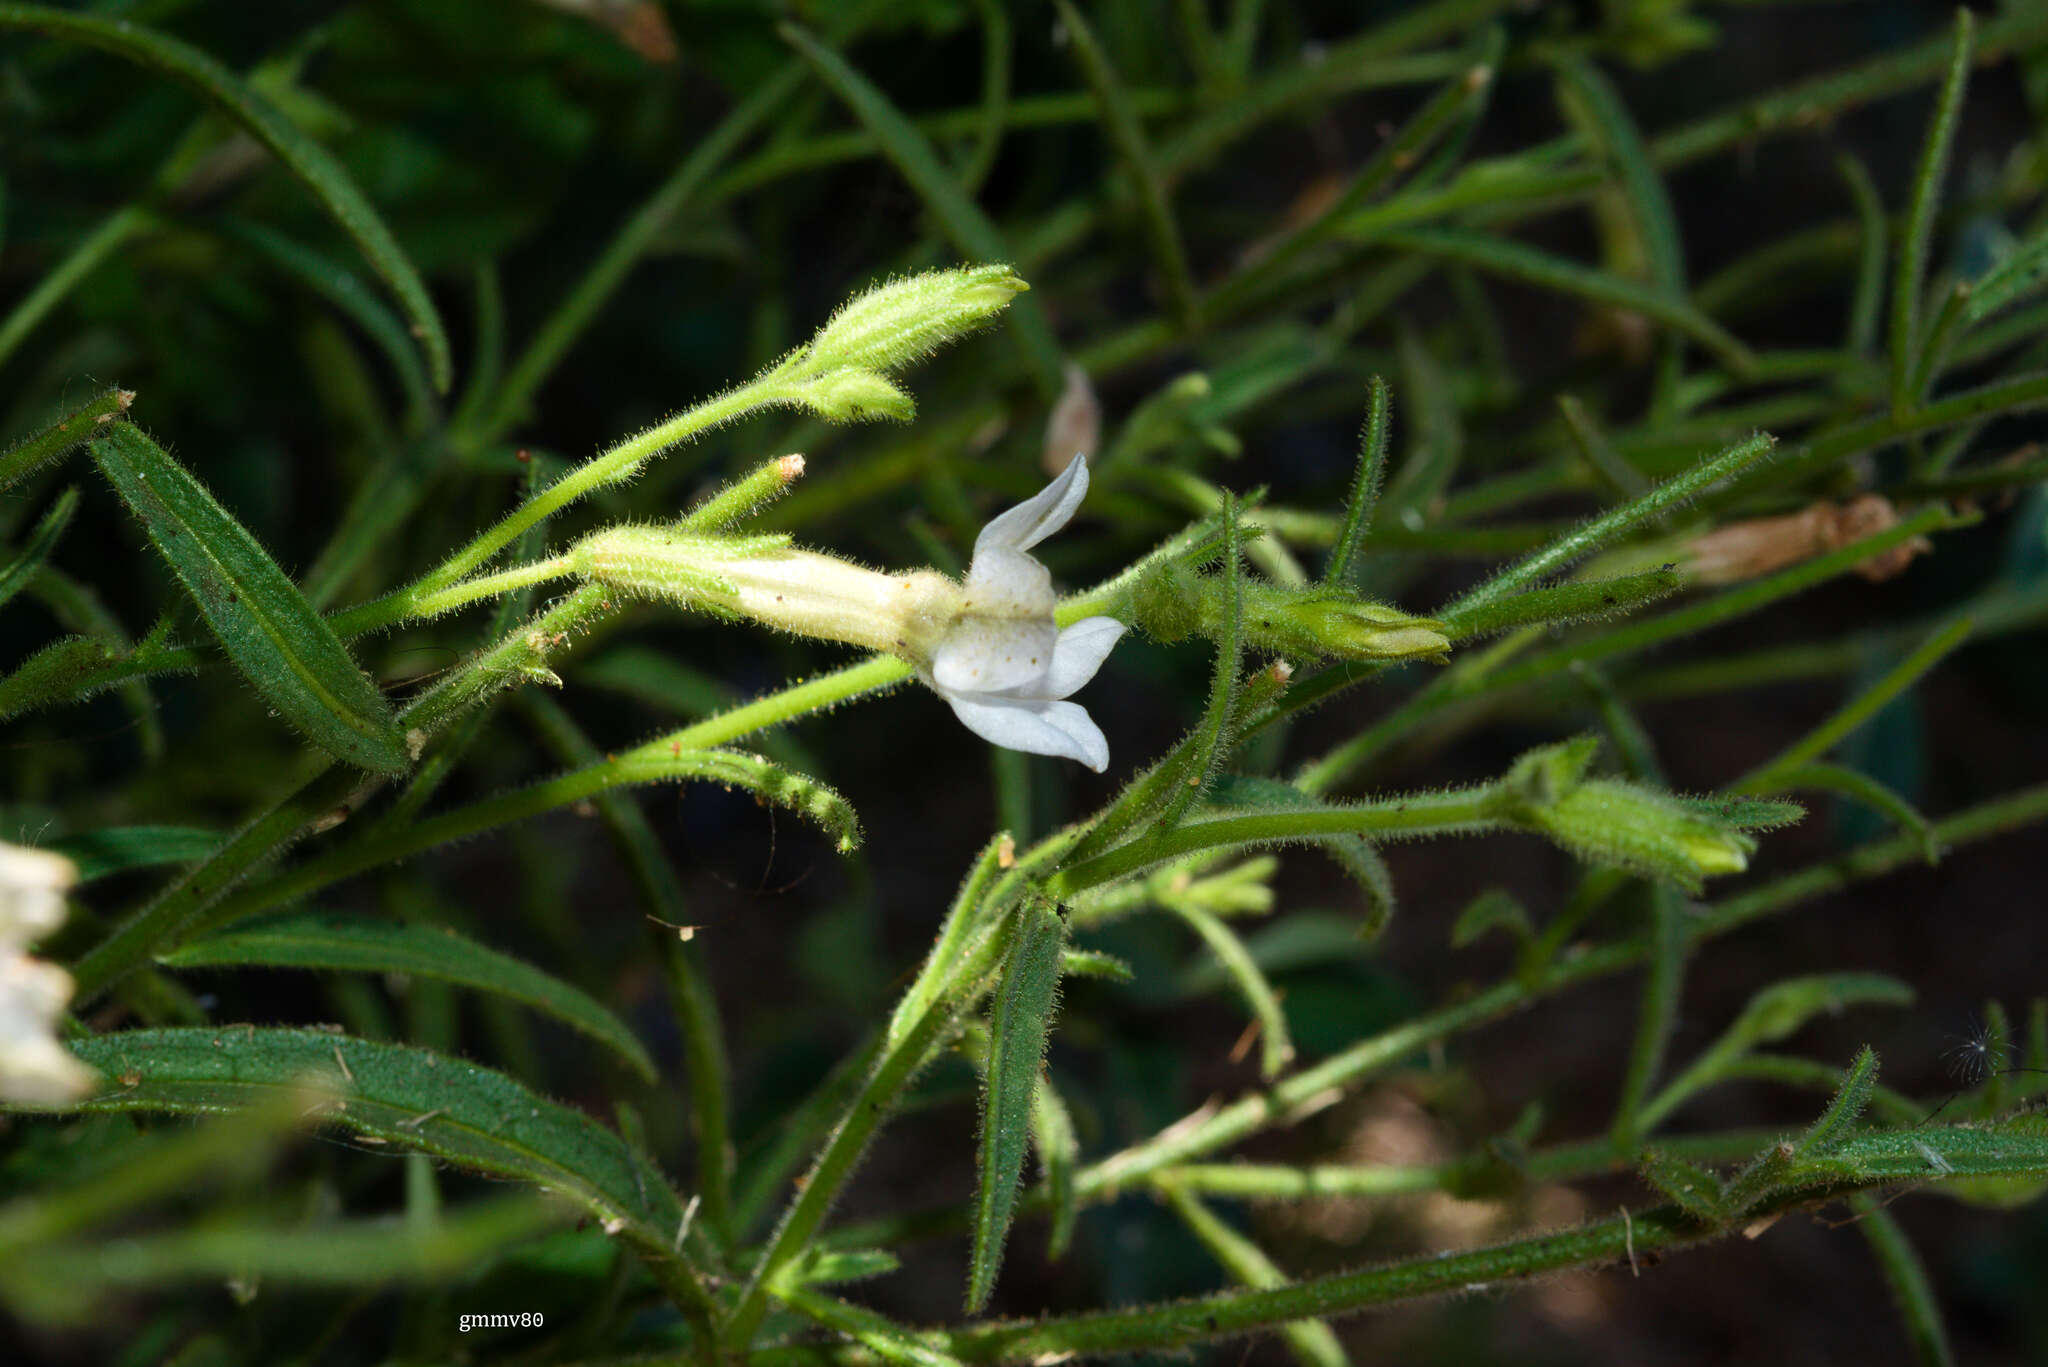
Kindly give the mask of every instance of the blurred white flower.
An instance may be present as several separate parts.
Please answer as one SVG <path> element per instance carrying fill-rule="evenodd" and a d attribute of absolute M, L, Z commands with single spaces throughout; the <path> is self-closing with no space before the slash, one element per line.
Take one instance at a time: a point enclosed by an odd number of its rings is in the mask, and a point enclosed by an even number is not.
<path fill-rule="evenodd" d="M 938 641 L 919 675 L 950 704 L 962 723 L 989 742 L 1015 750 L 1075 759 L 1100 773 L 1109 762 L 1105 736 L 1081 705 L 1063 700 L 1089 682 L 1127 627 L 1117 619 L 1097 615 L 1059 630 L 1053 617 L 1056 600 L 1048 570 L 1027 552 L 1066 524 L 1084 499 L 1089 482 L 1085 456 L 1077 455 L 1045 490 L 987 523 L 977 538 L 958 613 Z"/>
<path fill-rule="evenodd" d="M 0 1101 L 42 1105 L 72 1101 L 92 1088 L 97 1076 L 57 1042 L 52 1030 L 74 991 L 72 980 L 63 969 L 28 956 L 26 946 L 60 926 L 64 917 L 63 893 L 76 879 L 75 865 L 60 856 L 0 842 Z"/>

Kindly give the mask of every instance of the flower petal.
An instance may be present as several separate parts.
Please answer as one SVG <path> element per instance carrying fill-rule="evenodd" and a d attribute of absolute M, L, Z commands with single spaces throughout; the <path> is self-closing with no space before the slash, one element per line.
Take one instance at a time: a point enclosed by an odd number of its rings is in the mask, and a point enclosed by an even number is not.
<path fill-rule="evenodd" d="M 940 694 L 950 704 L 959 720 L 969 729 L 991 743 L 1017 751 L 1074 759 L 1099 773 L 1106 768 L 1109 756 L 1106 738 L 1081 705 L 1065 702 L 999 698 L 940 689 Z"/>
<path fill-rule="evenodd" d="M 1051 698 L 1065 698 L 1089 682 L 1127 628 L 1124 623 L 1113 617 L 1097 616 L 1074 623 L 1061 631 L 1056 641 L 1049 673 L 1046 678 L 1045 695 Z"/>
<path fill-rule="evenodd" d="M 1004 546 L 1020 551 L 1026 550 L 1056 532 L 1068 522 L 1085 497 L 1089 482 L 1086 456 L 1077 454 L 1062 474 L 1037 495 L 999 515 L 984 526 L 977 538 L 975 552 L 977 560 L 986 546 Z"/>
<path fill-rule="evenodd" d="M 930 667 L 933 683 L 941 689 L 970 694 L 1013 689 L 1034 697 L 1048 697 L 1042 683 L 1055 664 L 1058 637 L 1049 612 L 1041 617 L 962 617 L 934 650 Z"/>
<path fill-rule="evenodd" d="M 1027 553 L 1002 545 L 978 547 L 964 581 L 966 595 L 961 604 L 963 614 L 974 616 L 1039 618 L 1049 623 L 1057 601 L 1048 569 Z"/>

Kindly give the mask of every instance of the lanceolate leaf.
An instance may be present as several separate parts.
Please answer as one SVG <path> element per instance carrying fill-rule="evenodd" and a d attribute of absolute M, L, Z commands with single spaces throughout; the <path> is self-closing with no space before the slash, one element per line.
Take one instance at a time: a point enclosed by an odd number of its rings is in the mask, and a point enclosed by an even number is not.
<path fill-rule="evenodd" d="M 367 768 L 399 773 L 409 765 L 404 743 L 389 702 L 346 652 L 339 639 L 267 553 L 190 473 L 137 427 L 116 422 L 90 444 L 93 457 L 197 603 L 228 655 L 277 711 L 332 755 Z"/>
<path fill-rule="evenodd" d="M 412 331 L 427 356 L 435 386 L 444 392 L 450 384 L 452 365 L 443 325 L 416 271 L 380 217 L 333 156 L 290 121 L 279 109 L 212 57 L 187 44 L 133 23 L 33 5 L 0 3 L 0 29 L 28 29 L 106 50 L 168 76 L 195 90 L 275 155 L 321 202 L 395 294 L 411 320 Z"/>
<path fill-rule="evenodd" d="M 346 1105 L 326 1111 L 322 1120 L 380 1143 L 416 1149 L 476 1170 L 541 1186 L 558 1193 L 621 1232 L 663 1269 L 674 1264 L 684 1205 L 651 1160 L 587 1116 L 548 1100 L 503 1074 L 426 1050 L 341 1036 L 322 1031 L 231 1026 L 127 1031 L 76 1041 L 71 1049 L 104 1077 L 104 1090 L 77 1109 L 205 1114 L 235 1111 L 259 1105 L 313 1077 L 340 1091 Z"/>
<path fill-rule="evenodd" d="M 1056 999 L 1067 926 L 1055 906 L 1044 898 L 1034 898 L 1021 909 L 1016 937 L 1001 975 L 994 1008 L 979 1157 L 979 1180 L 974 1210 L 972 1258 L 967 1303 L 970 1312 L 981 1309 L 992 1290 L 1015 1206 L 1016 1193 L 1030 1139 L 1033 1105 Z"/>
<path fill-rule="evenodd" d="M 166 955 L 160 962 L 175 968 L 245 965 L 415 974 L 494 992 L 553 1015 L 616 1051 L 651 1082 L 657 1070 L 641 1043 L 618 1017 L 586 993 L 523 962 L 446 929 L 327 913 L 292 913 L 200 940 Z"/>
<path fill-rule="evenodd" d="M 108 827 L 51 840 L 46 847 L 69 858 L 77 865 L 79 882 L 84 883 L 134 870 L 195 861 L 206 856 L 219 846 L 223 837 L 217 832 L 203 828 L 172 826 L 137 826 L 129 827 Z"/>
<path fill-rule="evenodd" d="M 4 604 L 28 584 L 63 534 L 76 510 L 78 497 L 76 489 L 67 489 L 47 511 L 19 555 L 0 566 L 0 606 Z"/>

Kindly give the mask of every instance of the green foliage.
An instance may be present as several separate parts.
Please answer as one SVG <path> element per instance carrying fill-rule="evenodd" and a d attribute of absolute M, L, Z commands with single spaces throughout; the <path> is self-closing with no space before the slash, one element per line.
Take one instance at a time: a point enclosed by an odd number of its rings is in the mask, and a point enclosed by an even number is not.
<path fill-rule="evenodd" d="M 97 1355 L 156 1361 L 575 1361 L 927 1367 L 1164 1354 L 1268 1332 L 1308 1367 L 1346 1361 L 1342 1315 L 1575 1270 L 1636 1266 L 1832 1203 L 1850 1207 L 1923 1361 L 1947 1361 L 1943 1256 L 1920 1259 L 1889 1210 L 1921 1189 L 2002 1211 L 2048 1190 L 2048 1002 L 2032 1005 L 2022 1050 L 1994 1004 L 1964 1094 L 1817 1031 L 1984 986 L 1886 972 L 1885 899 L 1828 904 L 1821 937 L 1762 936 L 1755 922 L 2048 820 L 2048 785 L 1996 737 L 2038 730 L 2040 458 L 2019 451 L 2048 396 L 2040 162 L 1973 69 L 2048 70 L 2048 16 L 2021 4 L 1770 91 L 1701 5 L 1167 3 L 457 6 L 390 0 L 236 26 L 201 5 L 102 13 L 0 3 L 8 128 L 0 292 L 0 838 L 0 1106 L 0 1303 Z M 1430 1193 L 1493 1209 L 1492 1244 L 1313 1259 L 1229 1202 L 1372 1217 Z M 1434 1153 L 1359 1158 L 1360 1118 L 1409 1097 Z M 1518 1028 L 1602 1039 L 1605 1072 L 1545 1077 Z M 931 1324 L 902 1279 L 957 1256 L 965 1317 Z M 1545 1233 L 1527 1218 L 1539 1193 L 1596 1182 L 1601 1214 Z M 1730 1125 L 1735 1085 L 1799 1097 L 1785 1128 Z M 1005 517 L 1080 451 L 1086 498 Z M 1929 934 L 1976 934 L 1975 877 L 1955 876 Z M 1792 803 L 1817 795 L 1887 823 L 1861 844 Z M 1779 174 L 1790 138 L 1839 157 L 1844 185 Z M 547 1326 L 469 1335 L 457 1314 L 533 1306 Z M 1743 95 L 1671 124 L 1698 68 Z M 1734 171 L 1783 200 L 1725 213 Z M 119 497 L 58 467 L 82 446 Z M 998 1272 L 1017 1238 L 1052 1264 Z"/>
<path fill-rule="evenodd" d="M 93 458 L 197 605 L 228 657 L 276 709 L 333 757 L 378 771 L 401 772 L 411 763 L 394 711 L 374 682 L 357 666 L 331 628 L 257 542 L 182 465 L 132 425 L 115 422 L 90 442 Z"/>
<path fill-rule="evenodd" d="M 969 1312 L 983 1308 L 993 1288 L 1015 1208 L 1015 1197 L 1032 1131 L 1032 1122 L 1057 996 L 1067 926 L 1056 908 L 1039 898 L 1025 903 L 997 986 L 991 1019 L 986 1092 L 983 1104 L 973 1227 L 973 1248 L 966 1299 Z"/>
<path fill-rule="evenodd" d="M 656 1076 L 654 1064 L 627 1026 L 592 997 L 512 957 L 493 951 L 449 930 L 316 913 L 292 913 L 193 941 L 163 957 L 162 962 L 174 968 L 201 968 L 239 965 L 403 974 L 443 980 L 494 992 L 554 1015 L 615 1051 L 650 1081 Z"/>

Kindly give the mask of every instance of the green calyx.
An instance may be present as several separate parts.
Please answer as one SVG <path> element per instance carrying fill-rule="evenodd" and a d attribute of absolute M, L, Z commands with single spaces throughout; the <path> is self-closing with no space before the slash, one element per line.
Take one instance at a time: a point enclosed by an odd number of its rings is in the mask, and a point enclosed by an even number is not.
<path fill-rule="evenodd" d="M 1757 843 L 1745 830 L 1786 824 L 1803 814 L 1794 803 L 1724 802 L 1690 799 L 1624 780 L 1587 776 L 1600 744 L 1595 737 L 1584 736 L 1525 753 L 1500 782 L 1493 799 L 1497 818 L 1536 831 L 1597 862 L 1626 868 L 1698 891 L 1707 877 L 1744 871 Z"/>
<path fill-rule="evenodd" d="M 1441 622 L 1356 596 L 1330 586 L 1292 586 L 1246 577 L 1242 584 L 1242 630 L 1247 644 L 1293 658 L 1331 657 L 1360 660 L 1446 659 L 1451 648 Z M 1160 565 L 1131 589 L 1130 620 L 1156 639 L 1173 643 L 1194 634 L 1213 635 L 1225 629 L 1233 604 L 1226 580 L 1219 576 L 1199 574 L 1185 565 Z"/>

